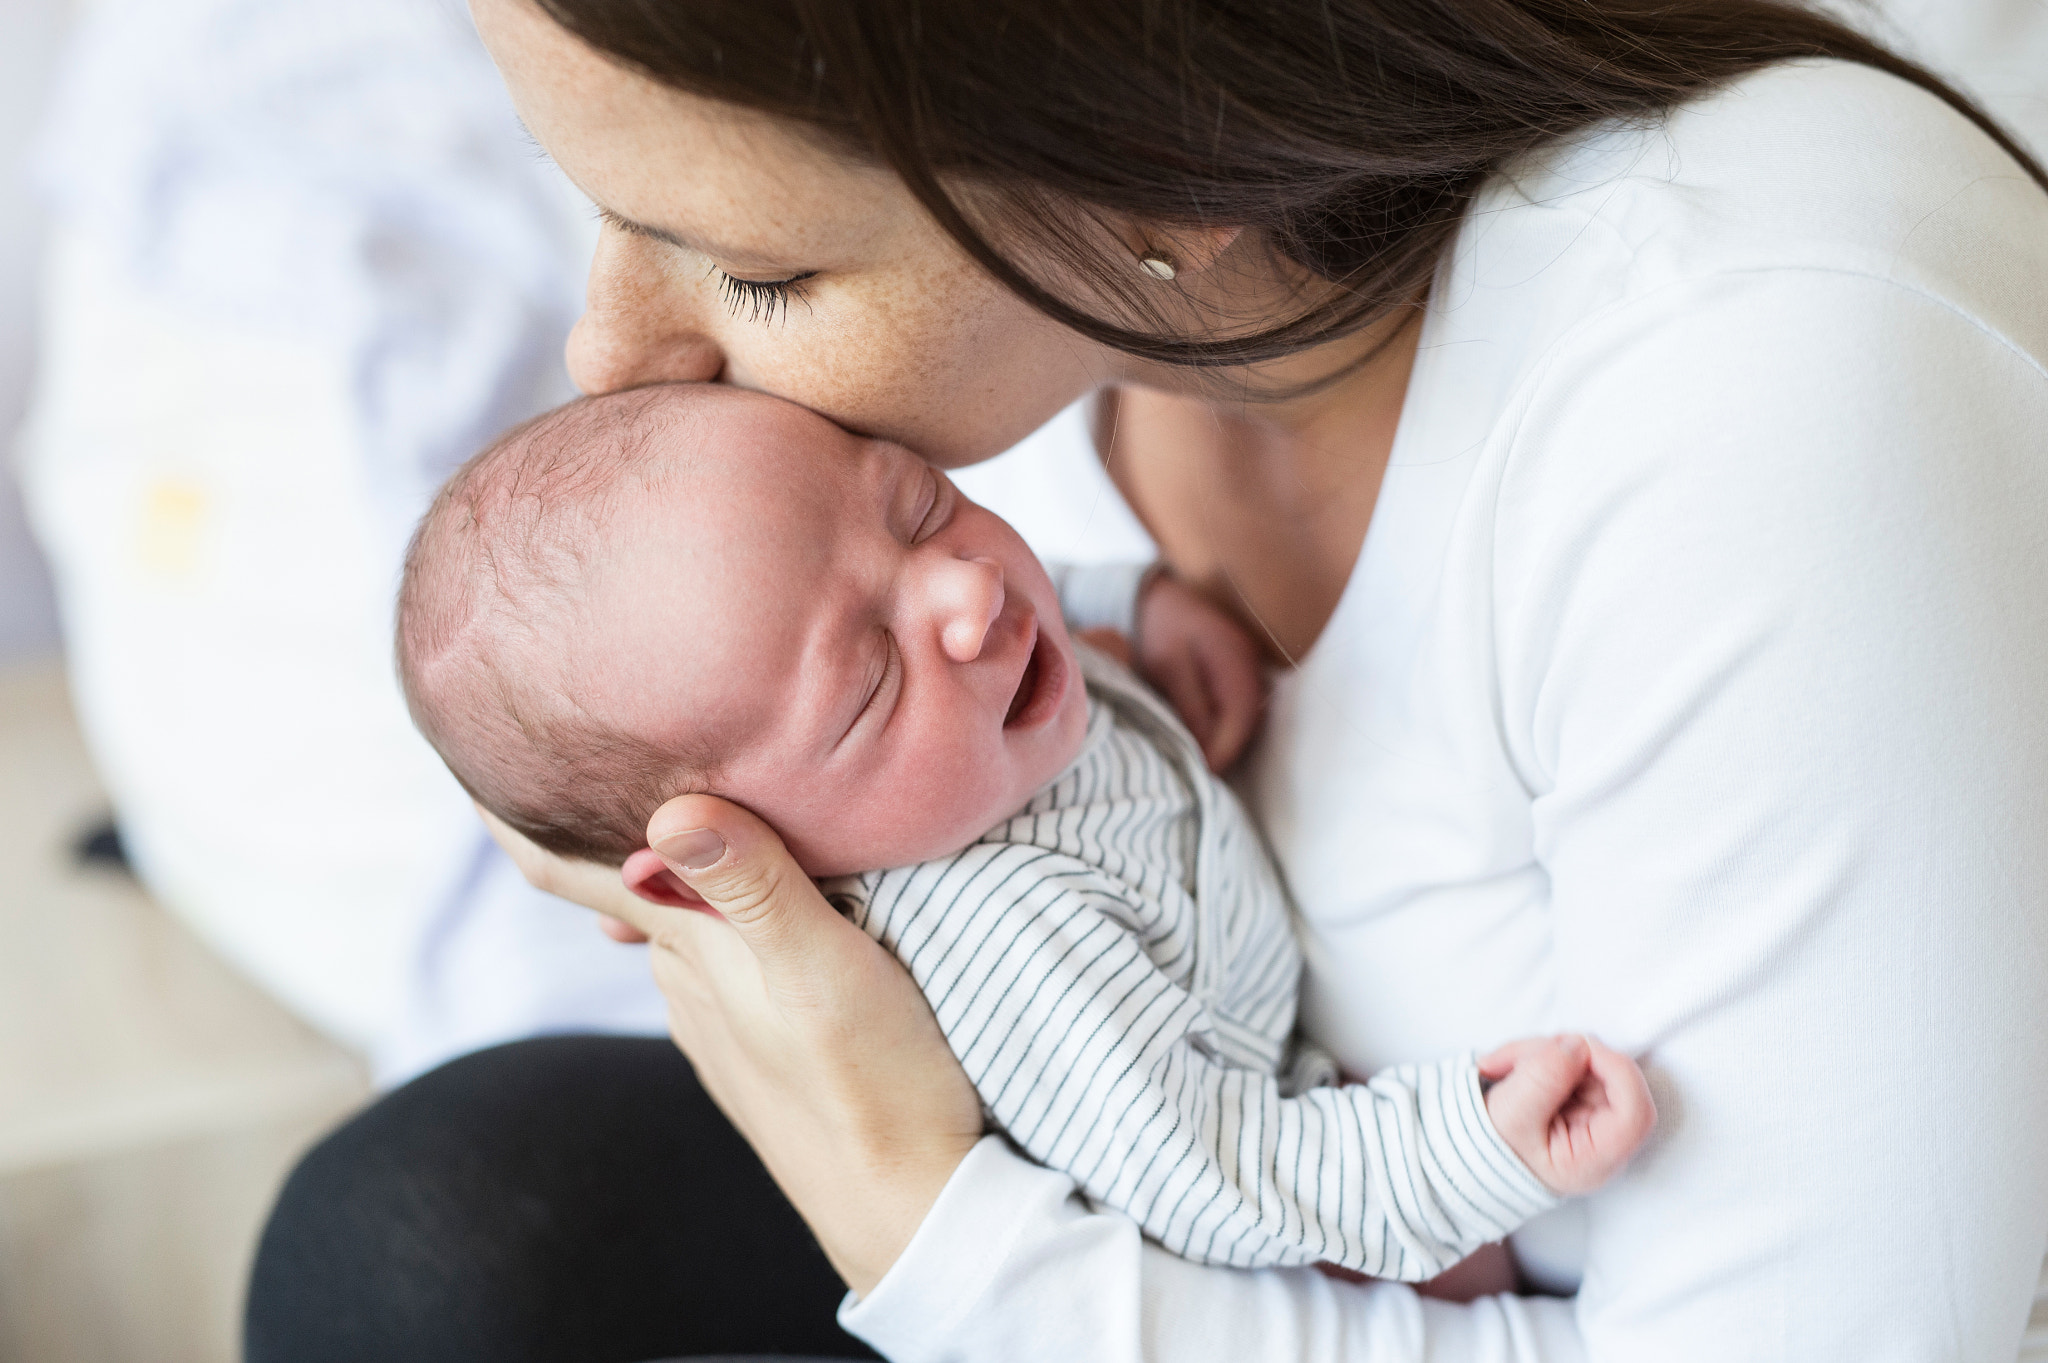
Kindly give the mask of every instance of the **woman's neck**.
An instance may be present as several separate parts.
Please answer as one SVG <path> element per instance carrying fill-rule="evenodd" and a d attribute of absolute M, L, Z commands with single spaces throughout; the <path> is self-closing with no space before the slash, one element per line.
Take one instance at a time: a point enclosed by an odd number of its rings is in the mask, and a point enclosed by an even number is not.
<path fill-rule="evenodd" d="M 1139 381 L 1104 395 L 1098 410 L 1097 440 L 1111 476 L 1153 536 L 1172 570 L 1245 619 L 1278 663 L 1291 664 L 1307 653 L 1333 613 L 1361 549 L 1396 432 L 1421 330 L 1419 308 L 1340 344 L 1237 374 L 1144 374 Z"/>

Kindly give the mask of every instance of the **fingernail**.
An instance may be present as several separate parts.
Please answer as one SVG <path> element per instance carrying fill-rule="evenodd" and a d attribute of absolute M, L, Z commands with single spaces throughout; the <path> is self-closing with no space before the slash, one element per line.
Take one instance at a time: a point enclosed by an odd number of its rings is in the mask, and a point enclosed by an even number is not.
<path fill-rule="evenodd" d="M 687 870 L 700 870 L 708 868 L 721 859 L 726 852 L 726 844 L 720 835 L 709 829 L 696 829 L 673 834 L 661 840 L 653 849 L 666 861 Z"/>

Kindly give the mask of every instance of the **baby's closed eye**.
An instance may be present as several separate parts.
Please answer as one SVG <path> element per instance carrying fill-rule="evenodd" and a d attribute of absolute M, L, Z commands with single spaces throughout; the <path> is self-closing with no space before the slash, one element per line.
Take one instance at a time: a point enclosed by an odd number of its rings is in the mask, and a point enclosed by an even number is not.
<path fill-rule="evenodd" d="M 879 644 L 865 670 L 868 680 L 861 703 L 842 737 L 842 742 L 867 723 L 885 723 L 901 669 L 900 653 L 893 634 L 885 629 L 878 631 Z"/>

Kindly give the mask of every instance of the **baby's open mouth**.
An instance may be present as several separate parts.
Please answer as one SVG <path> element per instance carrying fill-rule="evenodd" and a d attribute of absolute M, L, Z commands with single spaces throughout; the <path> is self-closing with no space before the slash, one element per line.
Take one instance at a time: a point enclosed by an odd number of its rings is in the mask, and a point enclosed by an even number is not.
<path fill-rule="evenodd" d="M 1004 720 L 1004 729 L 1035 726 L 1056 710 L 1064 692 L 1064 668 L 1057 651 L 1047 645 L 1045 633 L 1034 620 L 1031 648 L 1016 690 L 1011 699 Z"/>

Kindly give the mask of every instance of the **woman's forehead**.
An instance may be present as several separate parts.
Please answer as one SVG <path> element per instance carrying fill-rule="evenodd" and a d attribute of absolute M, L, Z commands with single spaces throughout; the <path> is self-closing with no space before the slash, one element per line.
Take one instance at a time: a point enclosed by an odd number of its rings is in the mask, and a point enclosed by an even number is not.
<path fill-rule="evenodd" d="M 891 231 L 920 216 L 915 201 L 890 172 L 839 157 L 800 131 L 762 113 L 669 88 L 590 49 L 526 0 L 473 0 L 477 23 L 529 130 L 585 194 L 624 224 L 726 264 L 817 264 L 870 250 Z"/>

